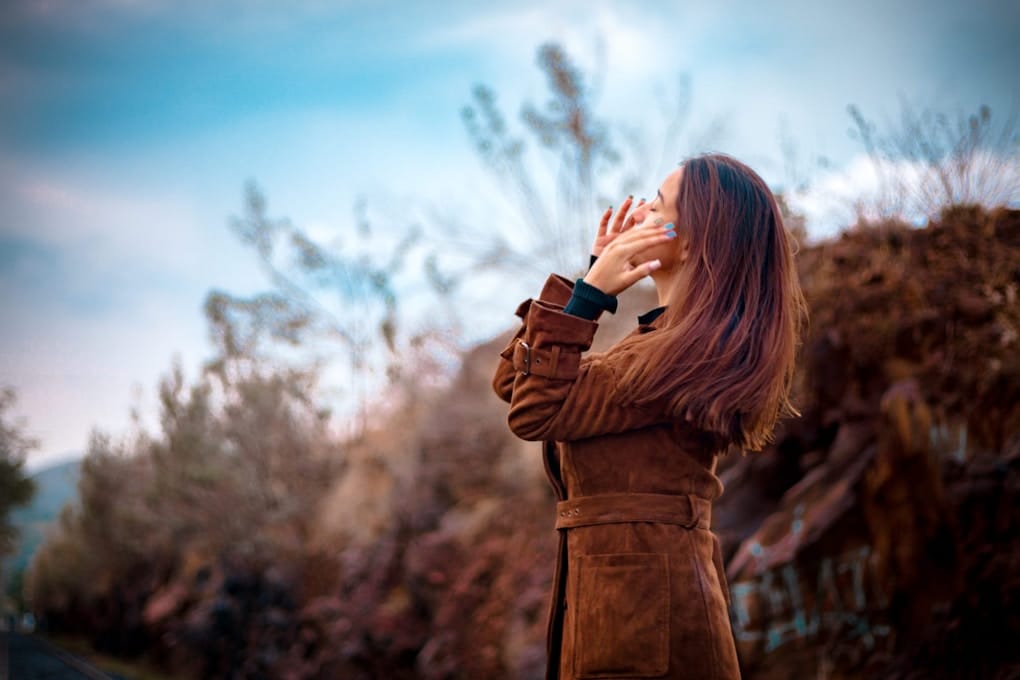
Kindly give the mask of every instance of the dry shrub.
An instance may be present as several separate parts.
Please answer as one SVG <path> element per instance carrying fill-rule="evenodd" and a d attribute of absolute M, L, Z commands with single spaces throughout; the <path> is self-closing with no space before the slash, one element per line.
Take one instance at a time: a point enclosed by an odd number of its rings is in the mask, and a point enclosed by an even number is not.
<path fill-rule="evenodd" d="M 269 583 L 288 581 L 287 575 L 269 576 L 275 566 L 300 562 L 320 500 L 338 473 L 339 452 L 322 415 L 305 396 L 311 392 L 308 375 L 252 373 L 234 383 L 219 385 L 220 401 L 212 399 L 214 379 L 206 376 L 187 389 L 178 365 L 160 386 L 162 430 L 157 437 L 142 433 L 122 442 L 94 433 L 82 466 L 77 503 L 64 509 L 56 529 L 36 555 L 27 578 L 27 598 L 45 626 L 53 630 L 87 633 L 101 649 L 131 655 L 151 648 L 175 622 L 186 625 L 188 609 L 202 609 L 237 577 Z M 171 585 L 181 592 L 164 604 L 148 610 L 150 597 L 166 594 Z"/>

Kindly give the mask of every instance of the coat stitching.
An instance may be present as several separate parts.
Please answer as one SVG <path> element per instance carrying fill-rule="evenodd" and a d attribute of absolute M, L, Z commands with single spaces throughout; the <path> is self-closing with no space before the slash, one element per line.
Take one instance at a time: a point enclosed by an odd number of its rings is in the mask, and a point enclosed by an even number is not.
<path fill-rule="evenodd" d="M 693 562 L 697 576 L 697 580 L 702 599 L 704 617 L 706 630 L 713 630 L 709 616 L 709 609 L 707 597 L 705 590 L 704 575 L 694 539 L 690 532 L 685 532 L 691 551 L 691 558 Z M 721 664 L 718 654 L 716 640 L 713 638 L 710 645 L 712 651 L 713 665 L 714 670 L 721 668 Z"/>

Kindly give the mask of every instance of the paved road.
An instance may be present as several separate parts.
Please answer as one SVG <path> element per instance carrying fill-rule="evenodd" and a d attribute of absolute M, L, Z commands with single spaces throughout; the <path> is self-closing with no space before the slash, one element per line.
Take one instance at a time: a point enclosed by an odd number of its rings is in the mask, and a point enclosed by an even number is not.
<path fill-rule="evenodd" d="M 0 631 L 0 680 L 114 680 L 116 679 L 96 669 L 84 661 L 35 636 L 10 632 Z"/>

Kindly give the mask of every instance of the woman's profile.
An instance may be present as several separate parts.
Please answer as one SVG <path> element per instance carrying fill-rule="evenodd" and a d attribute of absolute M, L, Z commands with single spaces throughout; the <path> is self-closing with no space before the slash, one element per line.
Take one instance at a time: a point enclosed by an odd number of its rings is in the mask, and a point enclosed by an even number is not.
<path fill-rule="evenodd" d="M 635 204 L 629 197 L 615 215 L 607 209 L 596 234 L 589 273 L 575 282 L 550 274 L 538 298 L 526 300 L 516 311 L 524 323 L 501 356 L 492 386 L 509 405 L 510 430 L 525 440 L 542 440 L 546 470 L 558 498 L 554 521 L 560 537 L 548 631 L 548 678 L 739 678 L 738 660 L 728 613 L 729 596 L 718 538 L 711 532 L 711 508 L 724 489 L 715 473 L 718 456 L 732 447 L 755 452 L 772 442 L 779 418 L 801 415 L 789 400 L 796 352 L 807 311 L 794 263 L 794 249 L 773 194 L 754 170 L 726 155 L 713 154 L 689 158 L 663 181 L 654 200 Z M 648 275 L 654 280 L 660 306 L 639 317 L 636 329 L 605 352 L 581 355 L 590 347 L 602 311 L 616 311 L 616 296 Z"/>

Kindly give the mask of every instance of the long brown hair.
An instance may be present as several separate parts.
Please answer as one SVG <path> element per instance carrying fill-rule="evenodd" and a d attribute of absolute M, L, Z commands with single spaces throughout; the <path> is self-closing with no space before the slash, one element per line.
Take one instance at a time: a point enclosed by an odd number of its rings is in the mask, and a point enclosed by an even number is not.
<path fill-rule="evenodd" d="M 808 313 L 794 261 L 794 240 L 785 227 L 775 197 L 760 176 L 746 165 L 724 154 L 707 154 L 684 161 L 677 201 L 678 231 L 690 241 L 689 256 L 673 277 L 666 309 L 656 331 L 639 335 L 619 349 L 641 356 L 620 376 L 626 398 L 638 404 L 666 399 L 673 417 L 715 434 L 720 441 L 748 451 L 760 451 L 774 440 L 774 428 L 781 417 L 802 415 L 788 399 L 792 385 L 795 357 Z"/>

